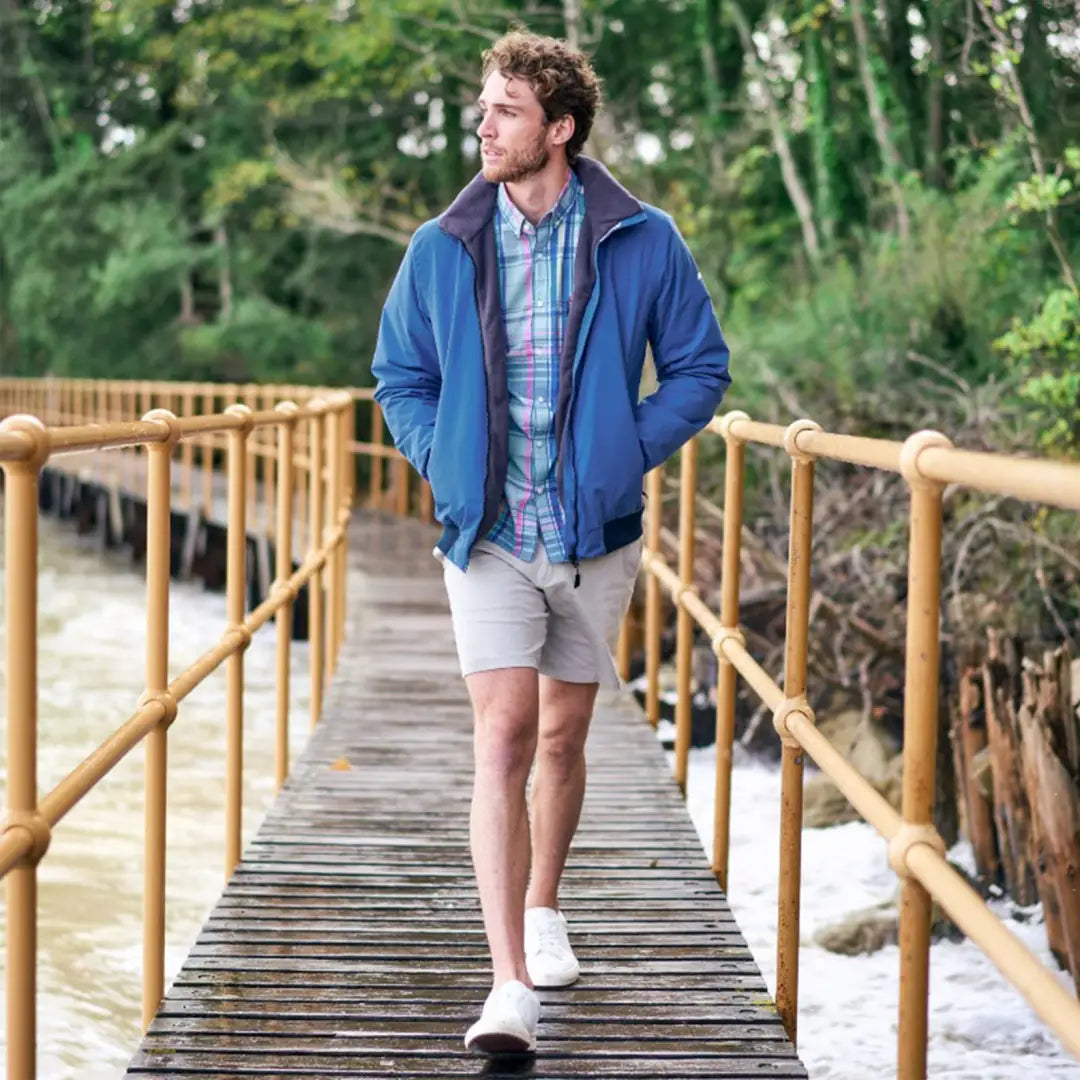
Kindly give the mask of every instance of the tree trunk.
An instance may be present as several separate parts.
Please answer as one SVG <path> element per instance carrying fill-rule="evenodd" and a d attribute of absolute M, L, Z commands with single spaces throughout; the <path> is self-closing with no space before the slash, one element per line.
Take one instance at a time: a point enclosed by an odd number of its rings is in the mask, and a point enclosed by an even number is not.
<path fill-rule="evenodd" d="M 747 64 L 761 82 L 773 144 L 779 160 L 784 184 L 799 220 L 805 249 L 812 265 L 820 263 L 821 250 L 814 218 L 812 203 L 793 156 L 780 111 L 767 76 L 763 70 L 752 37 L 750 25 L 739 3 L 734 0 L 729 0 L 728 7 L 740 38 Z"/>
<path fill-rule="evenodd" d="M 1019 712 L 1024 777 L 1032 813 L 1032 850 L 1050 947 L 1061 965 L 1070 972 L 1080 993 L 1080 787 L 1068 761 L 1069 732 L 1075 732 L 1077 721 L 1071 702 L 1069 659 L 1064 648 L 1045 654 L 1041 669 L 1031 664 L 1024 674 L 1024 697 Z"/>
<path fill-rule="evenodd" d="M 838 156 L 833 124 L 831 74 L 822 28 L 819 24 L 808 29 L 807 52 L 809 83 L 809 115 L 808 124 L 813 156 L 815 211 L 825 245 L 830 247 L 836 235 L 838 218 L 835 177 Z"/>
<path fill-rule="evenodd" d="M 897 226 L 901 241 L 906 245 L 910 238 L 910 220 L 899 179 L 903 165 L 892 139 L 870 62 L 869 51 L 869 37 L 862 9 L 862 0 L 849 0 L 856 40 L 859 67 L 875 137 L 881 156 L 886 183 L 891 193 L 896 210 Z"/>
<path fill-rule="evenodd" d="M 227 320 L 231 314 L 233 299 L 233 289 L 227 231 L 226 227 L 223 223 L 216 226 L 214 232 L 214 239 L 220 250 L 219 289 L 219 317 Z"/>
<path fill-rule="evenodd" d="M 180 278 L 181 307 L 180 320 L 184 325 L 192 325 L 196 320 L 194 293 L 193 285 L 189 274 L 185 273 Z"/>
<path fill-rule="evenodd" d="M 925 173 L 928 184 L 939 189 L 944 187 L 945 177 L 942 160 L 944 148 L 945 97 L 943 36 L 944 22 L 943 5 L 937 0 L 932 0 L 927 5 L 928 33 L 930 48 L 930 64 L 928 73 L 927 142 L 925 157 Z"/>
<path fill-rule="evenodd" d="M 987 736 L 986 713 L 983 707 L 983 688 L 980 673 L 973 665 L 968 665 L 959 679 L 959 705 L 954 711 L 952 738 L 957 765 L 958 796 L 962 802 L 968 837 L 974 852 L 978 877 L 985 884 L 999 884 L 1001 880 L 1001 864 L 994 827 L 991 793 L 982 782 L 981 764 L 988 744 Z"/>
<path fill-rule="evenodd" d="M 1011 640 L 1006 640 L 1004 649 L 998 650 L 996 641 L 992 638 L 991 653 L 983 667 L 985 708 L 992 769 L 996 828 L 1007 890 L 1017 903 L 1026 906 L 1036 903 L 1038 895 L 1029 856 L 1031 849 L 1031 814 L 1021 773 L 1020 738 L 1016 723 L 1014 702 L 1020 700 L 1018 691 L 1020 667 L 1019 650 Z"/>
<path fill-rule="evenodd" d="M 49 103 L 48 93 L 40 74 L 30 46 L 30 41 L 26 31 L 25 20 L 32 17 L 32 13 L 23 11 L 14 0 L 0 0 L 0 11 L 4 16 L 3 22 L 10 28 L 19 58 L 23 76 L 27 81 L 44 139 L 52 151 L 54 164 L 58 161 L 61 149 L 61 139 Z"/>
<path fill-rule="evenodd" d="M 1023 23 L 1022 49 L 1017 70 L 1018 79 L 1024 88 L 1033 123 L 1040 132 L 1051 137 L 1055 129 L 1066 130 L 1064 125 L 1057 124 L 1055 114 L 1057 107 L 1054 98 L 1053 82 L 1047 77 L 1053 61 L 1048 41 L 1051 32 L 1046 23 L 1054 18 L 1046 12 L 1042 0 L 1028 0 L 1025 4 L 1027 14 Z M 1050 149 L 1052 154 L 1056 148 L 1051 145 Z"/>
<path fill-rule="evenodd" d="M 563 0 L 563 12 L 565 31 L 565 39 L 572 48 L 580 48 L 582 11 L 581 6 L 581 0 Z"/>
<path fill-rule="evenodd" d="M 1015 105 L 1020 118 L 1034 171 L 1041 183 L 1045 184 L 1047 177 L 1046 167 L 1033 115 L 1029 106 L 1024 87 L 1014 64 L 1008 62 L 1004 67 L 1004 76 L 1008 81 Z M 1046 234 L 1057 259 L 1065 282 L 1075 294 L 1080 295 L 1080 287 L 1065 244 L 1059 230 L 1056 211 L 1053 206 L 1047 206 L 1044 215 Z M 1013 45 L 985 5 L 979 3 L 978 8 L 1001 56 L 1007 57 Z"/>

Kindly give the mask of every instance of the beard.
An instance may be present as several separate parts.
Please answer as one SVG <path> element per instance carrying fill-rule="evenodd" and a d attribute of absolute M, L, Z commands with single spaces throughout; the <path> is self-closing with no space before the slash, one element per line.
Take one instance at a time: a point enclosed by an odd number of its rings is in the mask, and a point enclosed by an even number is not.
<path fill-rule="evenodd" d="M 483 175 L 490 183 L 518 183 L 528 179 L 542 171 L 550 160 L 550 155 L 545 143 L 545 137 L 542 133 L 533 146 L 506 152 L 497 161 L 483 164 Z"/>

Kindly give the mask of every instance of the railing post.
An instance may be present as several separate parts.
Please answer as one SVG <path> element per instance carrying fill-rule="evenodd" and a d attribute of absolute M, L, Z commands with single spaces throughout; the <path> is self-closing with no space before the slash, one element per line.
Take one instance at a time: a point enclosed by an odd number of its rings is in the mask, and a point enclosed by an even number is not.
<path fill-rule="evenodd" d="M 342 428 L 340 438 L 340 453 L 342 465 L 342 477 L 338 511 L 339 522 L 342 529 L 342 536 L 338 547 L 339 575 L 338 624 L 337 631 L 336 654 L 340 654 L 340 649 L 345 637 L 347 606 L 348 552 L 348 527 L 352 512 L 354 463 L 351 450 L 353 439 L 352 431 L 355 411 L 355 405 L 351 393 L 345 393 L 344 399 Z"/>
<path fill-rule="evenodd" d="M 395 513 L 402 518 L 410 515 L 410 480 L 411 468 L 407 460 L 402 456 L 398 456 L 394 463 L 394 477 Z"/>
<path fill-rule="evenodd" d="M 320 399 L 313 399 L 308 403 L 312 411 L 309 426 L 309 554 L 315 553 L 323 541 L 323 459 L 325 403 Z M 311 689 L 310 693 L 311 727 L 315 727 L 321 715 L 324 671 L 324 610 L 321 569 L 317 568 L 308 581 L 308 620 Z"/>
<path fill-rule="evenodd" d="M 40 421 L 31 416 L 15 415 L 0 423 L 0 433 L 21 435 L 34 450 L 29 460 L 3 463 L 6 603 L 7 828 L 29 828 L 36 842 L 30 856 L 9 872 L 5 880 L 6 904 L 6 1076 L 23 1080 L 34 1080 L 36 1063 L 37 864 L 48 845 L 49 832 L 37 813 L 37 717 L 38 495 L 40 471 L 49 454 L 49 434 Z"/>
<path fill-rule="evenodd" d="M 168 687 L 170 554 L 171 538 L 171 457 L 181 433 L 176 417 L 166 410 L 153 410 L 142 419 L 162 423 L 167 429 L 166 441 L 148 444 L 146 584 L 147 588 L 146 633 L 146 686 L 142 703 L 157 697 L 166 707 L 161 721 L 146 735 L 145 784 L 143 984 L 142 1023 L 144 1031 L 149 1027 L 164 993 L 167 743 L 167 730 L 175 715 L 175 705 L 169 708 Z"/>
<path fill-rule="evenodd" d="M 661 626 L 661 588 L 659 578 L 650 570 L 646 580 L 645 623 L 646 709 L 647 720 L 655 730 L 659 720 L 659 685 Z M 646 548 L 650 557 L 659 556 L 662 519 L 662 497 L 663 465 L 650 470 L 646 478 L 647 505 L 646 528 Z"/>
<path fill-rule="evenodd" d="M 787 1034 L 794 1046 L 797 1042 L 798 987 L 804 751 L 799 743 L 782 729 L 781 814 L 777 948 L 777 1008 Z M 784 445 L 793 462 L 789 538 L 787 621 L 785 638 L 784 699 L 787 703 L 805 702 L 807 683 L 807 659 L 814 481 L 814 458 L 796 446 L 800 431 L 821 429 L 813 421 L 799 420 L 788 426 Z"/>
<path fill-rule="evenodd" d="M 274 454 L 275 450 L 274 429 L 266 428 L 262 444 L 263 468 L 263 482 L 265 534 L 273 540 L 275 533 L 276 483 Z M 269 411 L 276 407 L 276 391 L 272 387 L 264 390 L 262 397 L 262 409 Z"/>
<path fill-rule="evenodd" d="M 275 590 L 285 589 L 292 574 L 293 495 L 294 487 L 294 435 L 299 409 L 291 400 L 277 404 L 276 410 L 284 415 L 278 429 L 276 564 Z M 276 679 L 277 685 L 276 708 L 275 777 L 277 790 L 281 789 L 288 774 L 289 764 L 290 651 L 295 598 L 291 596 L 276 612 Z"/>
<path fill-rule="evenodd" d="M 420 519 L 426 523 L 432 523 L 434 520 L 434 500 L 433 491 L 429 482 L 425 480 L 421 480 L 420 485 L 420 498 L 419 511 Z"/>
<path fill-rule="evenodd" d="M 691 690 L 693 631 L 693 621 L 689 612 L 680 601 L 677 605 L 677 690 L 675 756 L 675 779 L 685 793 L 692 722 L 692 694 Z M 694 573 L 696 502 L 696 478 L 698 443 L 696 436 L 683 445 L 680 456 L 679 559 L 680 592 L 693 588 Z"/>
<path fill-rule="evenodd" d="M 910 515 L 903 744 L 902 831 L 931 833 L 938 729 L 940 581 L 943 485 L 923 476 L 918 469 L 918 455 L 928 447 L 953 445 L 944 434 L 923 430 L 908 437 L 901 453 L 901 471 L 910 488 Z M 907 874 L 902 877 L 899 926 L 900 977 L 897 1080 L 919 1080 L 926 1076 L 928 1017 L 929 957 L 932 897 L 916 879 Z"/>
<path fill-rule="evenodd" d="M 619 677 L 624 682 L 629 681 L 630 668 L 632 657 L 631 624 L 634 616 L 634 610 L 632 601 L 620 625 L 616 648 L 616 666 Z"/>
<path fill-rule="evenodd" d="M 295 518 L 296 524 L 296 543 L 298 550 L 306 552 L 311 548 L 308 535 L 309 523 L 309 513 L 308 502 L 310 482 L 310 449 L 311 429 L 310 424 L 302 424 L 295 430 L 294 447 L 297 454 L 295 461 L 299 474 L 296 479 L 296 489 L 297 505 Z M 311 395 L 305 391 L 303 397 L 299 392 L 296 396 L 301 399 L 298 403 L 302 409 L 311 403 Z"/>
<path fill-rule="evenodd" d="M 383 459 L 381 452 L 384 446 L 384 427 L 382 411 L 378 403 L 372 399 L 371 406 L 371 442 L 375 450 L 371 455 L 369 481 L 369 505 L 375 508 L 380 508 L 382 504 L 383 470 Z"/>
<path fill-rule="evenodd" d="M 238 419 L 237 426 L 228 432 L 228 503 L 226 604 L 229 629 L 237 637 L 237 647 L 226 660 L 227 713 L 226 718 L 226 826 L 225 849 L 226 879 L 230 877 L 240 859 L 242 834 L 243 702 L 244 677 L 243 650 L 250 641 L 250 633 L 245 626 L 247 591 L 247 540 L 246 527 L 247 439 L 252 428 L 251 411 L 245 404 L 232 404 L 225 411 Z"/>
<path fill-rule="evenodd" d="M 260 450 L 261 446 L 261 433 L 257 430 L 251 435 L 247 448 L 247 521 L 253 529 L 257 528 L 258 500 L 258 491 L 259 477 L 262 465 Z M 255 384 L 248 384 L 244 389 L 244 403 L 252 413 L 258 411 L 258 392 Z"/>
<path fill-rule="evenodd" d="M 336 662 L 340 567 L 337 545 L 329 546 L 338 524 L 341 475 L 340 436 L 343 426 L 342 410 L 334 404 L 326 414 L 325 447 L 327 466 L 327 479 L 325 493 L 325 517 L 321 544 L 327 550 L 327 564 L 324 645 L 324 684 L 328 684 L 333 674 Z"/>
<path fill-rule="evenodd" d="M 203 437 L 201 452 L 202 484 L 202 510 L 204 519 L 208 520 L 211 516 L 213 507 L 213 466 L 214 436 L 206 433 Z M 205 389 L 203 395 L 203 410 L 206 415 L 214 415 L 215 395 L 212 389 Z"/>
<path fill-rule="evenodd" d="M 183 442 L 181 449 L 182 473 L 182 504 L 185 510 L 190 511 L 193 506 L 193 478 L 194 444 L 192 440 L 188 439 Z M 194 391 L 192 385 L 186 385 L 183 391 L 182 400 L 182 416 L 189 417 L 194 414 Z"/>
<path fill-rule="evenodd" d="M 734 411 L 724 415 L 720 430 L 726 443 L 720 622 L 726 632 L 739 634 L 739 595 L 745 459 L 745 443 L 732 433 L 732 424 L 739 419 L 749 419 L 746 413 Z M 716 740 L 715 744 L 716 764 L 714 795 L 714 826 L 712 868 L 724 893 L 729 887 L 730 819 L 733 744 L 734 740 L 737 671 L 714 641 L 717 661 Z"/>

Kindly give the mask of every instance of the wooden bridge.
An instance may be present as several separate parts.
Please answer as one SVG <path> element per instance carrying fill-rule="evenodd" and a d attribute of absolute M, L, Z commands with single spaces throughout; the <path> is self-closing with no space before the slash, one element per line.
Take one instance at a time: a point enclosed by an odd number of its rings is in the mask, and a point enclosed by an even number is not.
<path fill-rule="evenodd" d="M 1080 1058 L 1080 1006 L 949 865 L 931 819 L 937 732 L 942 489 L 948 483 L 1080 510 L 1080 467 L 956 450 L 938 433 L 919 432 L 902 443 L 826 434 L 808 420 L 782 428 L 730 413 L 702 435 L 726 440 L 722 604 L 714 614 L 694 586 L 697 439 L 681 449 L 678 533 L 662 527 L 661 468 L 649 474 L 645 553 L 646 718 L 657 723 L 662 595 L 667 592 L 677 620 L 677 732 L 672 776 L 652 729 L 626 695 L 602 695 L 589 744 L 590 784 L 563 895 L 584 974 L 572 989 L 545 992 L 538 1056 L 487 1062 L 465 1055 L 461 1038 L 490 985 L 488 962 L 467 846 L 471 720 L 432 548 L 431 497 L 388 446 L 369 392 L 0 379 L 0 462 L 4 477 L 9 812 L 0 835 L 0 866 L 7 897 L 7 1077 L 35 1077 L 37 869 L 62 818 L 135 746 L 145 746 L 147 770 L 142 1003 L 145 1036 L 128 1069 L 131 1076 L 261 1076 L 643 1078 L 806 1076 L 796 1054 L 803 765 L 809 755 L 888 843 L 889 862 L 901 880 L 898 1080 L 926 1076 L 927 974 L 931 899 L 994 961 L 1071 1053 Z M 146 684 L 135 711 L 102 745 L 43 797 L 37 791 L 37 528 L 43 469 L 61 455 L 145 446 L 146 458 L 111 474 L 144 504 L 147 591 Z M 903 807 L 898 814 L 819 731 L 806 694 L 814 467 L 819 457 L 902 474 L 910 491 Z M 166 737 L 188 694 L 222 664 L 226 670 L 225 891 L 166 996 L 164 984 Z M 735 681 L 741 676 L 771 712 L 783 749 L 775 1005 L 725 902 Z M 744 449 L 752 443 L 787 451 L 793 470 L 783 687 L 754 660 L 738 626 Z M 181 514 L 221 517 L 227 621 L 218 642 L 169 681 L 169 589 L 178 498 Z M 272 620 L 277 627 L 277 802 L 245 854 L 241 852 L 244 648 Z M 695 633 L 709 642 L 718 659 L 716 804 L 712 862 L 707 864 L 683 803 L 690 736 L 691 644 Z M 289 772 L 289 650 L 298 600 L 306 589 L 314 737 Z M 1080 933 L 1078 889 L 1065 864 L 1046 877 L 1058 934 Z M 251 600 L 252 528 L 267 546 L 263 575 L 274 579 Z M 355 508 L 360 463 L 367 471 L 367 510 Z"/>
<path fill-rule="evenodd" d="M 313 739 L 239 865 L 154 1020 L 127 1075 L 141 1077 L 275 1075 L 436 1078 L 457 1076 L 608 1077 L 806 1077 L 709 866 L 656 738 L 630 695 L 608 694 L 598 709 L 589 745 L 589 793 L 562 894 L 584 973 L 575 987 L 545 992 L 536 1062 L 499 1069 L 464 1051 L 462 1038 L 490 988 L 490 972 L 466 832 L 471 785 L 471 709 L 459 674 L 431 527 L 385 515 L 361 514 L 352 528 L 353 624 Z"/>

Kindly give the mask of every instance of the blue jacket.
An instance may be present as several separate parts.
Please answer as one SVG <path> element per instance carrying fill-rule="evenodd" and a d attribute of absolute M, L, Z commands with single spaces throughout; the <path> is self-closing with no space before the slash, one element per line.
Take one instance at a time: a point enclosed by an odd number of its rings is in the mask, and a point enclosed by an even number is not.
<path fill-rule="evenodd" d="M 728 352 L 708 294 L 688 248 L 668 215 L 633 198 L 601 164 L 581 156 L 573 165 L 585 189 L 586 214 L 579 240 L 560 365 L 555 424 L 559 491 L 565 513 L 564 542 L 573 562 L 611 552 L 641 536 L 644 473 L 661 463 L 711 419 L 729 383 Z M 444 529 L 437 546 L 459 567 L 466 570 L 474 540 L 487 534 L 498 517 L 507 472 L 509 420 L 505 338 L 493 223 L 497 186 L 478 175 L 439 218 L 427 222 L 415 232 L 384 306 L 372 370 L 377 382 L 375 394 L 397 447 L 432 487 L 436 516 Z M 660 388 L 640 402 L 638 393 L 647 344 L 651 346 Z"/>

